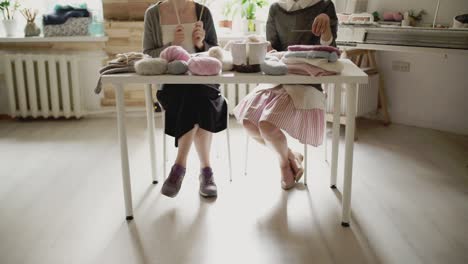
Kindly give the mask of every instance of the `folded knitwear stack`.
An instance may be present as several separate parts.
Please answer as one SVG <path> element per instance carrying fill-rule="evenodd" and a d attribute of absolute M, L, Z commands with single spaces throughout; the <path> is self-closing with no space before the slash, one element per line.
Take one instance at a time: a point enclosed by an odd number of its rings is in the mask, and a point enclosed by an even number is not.
<path fill-rule="evenodd" d="M 135 64 L 139 61 L 143 59 L 149 58 L 149 56 L 142 53 L 136 52 L 131 52 L 127 53 L 117 54 L 115 59 L 108 61 L 107 65 L 103 67 L 98 71 L 101 76 L 98 81 L 97 85 L 94 91 L 95 91 L 96 95 L 100 93 L 102 89 L 101 78 L 104 75 L 108 75 L 122 73 L 135 73 Z"/>
<path fill-rule="evenodd" d="M 288 73 L 303 75 L 318 76 L 338 75 L 343 69 L 343 65 L 337 60 L 342 53 L 336 48 L 331 46 L 313 45 L 294 45 L 288 47 L 288 52 L 285 52 L 281 60 L 281 62 L 285 63 L 288 69 Z"/>
<path fill-rule="evenodd" d="M 69 36 L 88 35 L 88 28 L 91 22 L 91 14 L 85 4 L 77 6 L 67 5 L 64 6 L 60 5 L 55 6 L 53 13 L 48 14 L 43 16 L 44 36 L 48 37 L 59 36 Z"/>

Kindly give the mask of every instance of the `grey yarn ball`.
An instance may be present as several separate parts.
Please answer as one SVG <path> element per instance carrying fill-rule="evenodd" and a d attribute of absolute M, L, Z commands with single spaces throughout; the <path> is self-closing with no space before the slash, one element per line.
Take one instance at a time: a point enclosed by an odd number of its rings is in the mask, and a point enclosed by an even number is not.
<path fill-rule="evenodd" d="M 168 63 L 165 59 L 157 58 L 146 58 L 140 60 L 135 63 L 135 70 L 137 74 L 142 75 L 158 75 L 165 74 L 167 70 Z"/>
<path fill-rule="evenodd" d="M 173 61 L 168 63 L 167 68 L 167 70 L 169 74 L 178 75 L 185 74 L 188 70 L 188 65 L 186 61 L 179 60 L 175 60 Z"/>

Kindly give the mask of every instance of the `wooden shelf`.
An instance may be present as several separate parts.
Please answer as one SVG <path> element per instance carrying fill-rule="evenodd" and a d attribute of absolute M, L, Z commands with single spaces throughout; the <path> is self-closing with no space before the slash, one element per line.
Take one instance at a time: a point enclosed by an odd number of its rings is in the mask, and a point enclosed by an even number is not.
<path fill-rule="evenodd" d="M 84 42 L 104 42 L 108 41 L 108 36 L 83 36 L 61 37 L 21 37 L 0 37 L 0 43 L 54 43 L 61 42 L 59 43 Z"/>

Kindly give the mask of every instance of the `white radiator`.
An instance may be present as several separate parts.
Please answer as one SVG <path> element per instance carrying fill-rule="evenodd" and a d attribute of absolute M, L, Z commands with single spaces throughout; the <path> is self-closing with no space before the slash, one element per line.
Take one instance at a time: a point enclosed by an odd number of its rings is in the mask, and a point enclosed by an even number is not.
<path fill-rule="evenodd" d="M 53 54 L 8 54 L 4 56 L 5 64 L 5 68 L 6 84 L 8 91 L 9 110 L 12 117 L 53 117 L 55 118 L 62 117 L 68 118 L 73 117 L 80 118 L 84 113 L 80 85 L 80 80 L 78 74 L 78 66 L 79 56 L 65 54 L 61 55 Z"/>
<path fill-rule="evenodd" d="M 254 90 L 257 85 L 258 84 L 225 84 L 221 86 L 221 91 L 228 101 L 228 110 L 231 115 L 233 109 L 249 92 Z"/>
<path fill-rule="evenodd" d="M 377 111 L 378 97 L 379 74 L 374 74 L 369 76 L 369 84 L 360 84 L 357 91 L 357 111 L 356 116 L 361 117 L 372 112 Z M 333 85 L 326 85 L 325 90 L 327 94 L 327 113 L 333 113 L 334 103 L 334 92 Z M 346 113 L 346 89 L 342 89 L 341 96 L 341 105 L 340 114 L 345 117 Z"/>

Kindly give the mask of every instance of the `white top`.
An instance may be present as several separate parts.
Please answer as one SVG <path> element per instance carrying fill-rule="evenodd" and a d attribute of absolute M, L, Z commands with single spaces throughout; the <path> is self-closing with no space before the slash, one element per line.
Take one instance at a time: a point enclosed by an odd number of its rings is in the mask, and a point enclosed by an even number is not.
<path fill-rule="evenodd" d="M 290 12 L 306 8 L 320 2 L 320 0 L 278 0 L 278 4 L 285 10 Z"/>
<path fill-rule="evenodd" d="M 189 53 L 195 53 L 194 43 L 193 42 L 192 37 L 192 33 L 195 26 L 195 23 L 187 23 L 183 24 L 180 24 L 183 26 L 184 30 L 184 35 L 185 37 L 183 42 L 181 46 Z M 165 45 L 171 43 L 174 39 L 175 28 L 179 25 L 175 24 L 173 25 L 161 25 L 163 42 Z"/>

